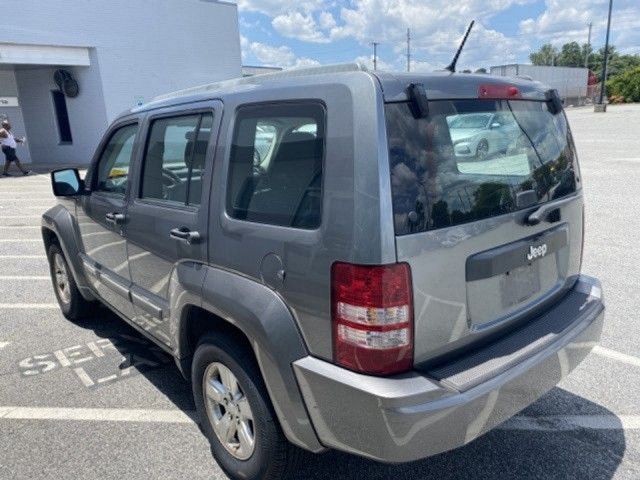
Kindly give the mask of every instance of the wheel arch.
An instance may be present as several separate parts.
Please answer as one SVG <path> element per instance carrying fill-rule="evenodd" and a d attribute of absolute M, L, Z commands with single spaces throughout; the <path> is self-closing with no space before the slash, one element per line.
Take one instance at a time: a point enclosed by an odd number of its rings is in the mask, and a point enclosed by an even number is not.
<path fill-rule="evenodd" d="M 173 324 L 170 329 L 173 333 L 174 351 L 179 366 L 185 378 L 190 378 L 191 360 L 199 339 L 204 335 L 218 332 L 232 336 L 242 345 L 250 348 L 257 363 L 273 406 L 283 431 L 291 442 L 308 450 L 319 452 L 326 450 L 319 441 L 307 412 L 292 366 L 293 362 L 308 355 L 307 350 L 292 313 L 278 294 L 260 283 L 235 273 L 209 266 L 203 266 L 205 271 L 200 300 L 181 304 L 179 314 L 172 315 Z"/>
<path fill-rule="evenodd" d="M 45 212 L 42 216 L 41 225 L 41 231 L 45 252 L 47 256 L 50 245 L 54 243 L 60 246 L 64 254 L 76 284 L 83 298 L 88 301 L 96 300 L 94 296 L 84 273 L 79 254 L 81 253 L 77 239 L 77 223 L 69 211 L 62 205 L 58 204 Z"/>

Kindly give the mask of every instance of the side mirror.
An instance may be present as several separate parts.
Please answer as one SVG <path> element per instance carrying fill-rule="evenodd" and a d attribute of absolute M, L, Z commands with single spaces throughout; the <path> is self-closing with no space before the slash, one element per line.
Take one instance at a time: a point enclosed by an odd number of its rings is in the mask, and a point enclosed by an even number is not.
<path fill-rule="evenodd" d="M 58 170 L 51 173 L 52 186 L 53 192 L 55 196 L 66 197 L 75 196 L 81 194 L 84 189 L 84 182 L 80 177 L 77 169 L 64 169 L 62 170 Z"/>
<path fill-rule="evenodd" d="M 501 127 L 503 125 L 499 124 L 501 123 L 495 122 L 490 125 L 491 130 L 492 129 L 496 129 Z"/>

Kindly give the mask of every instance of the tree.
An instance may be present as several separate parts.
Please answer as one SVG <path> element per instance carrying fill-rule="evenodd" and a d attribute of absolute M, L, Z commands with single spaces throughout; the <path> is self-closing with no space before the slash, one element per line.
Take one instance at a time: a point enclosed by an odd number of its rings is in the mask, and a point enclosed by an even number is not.
<path fill-rule="evenodd" d="M 585 43 L 585 44 L 582 45 L 581 50 L 581 54 L 583 61 L 586 60 L 589 62 L 591 62 L 593 54 L 593 49 L 591 45 Z M 587 65 L 583 64 L 580 66 L 584 66 L 589 67 L 590 63 L 587 63 Z"/>
<path fill-rule="evenodd" d="M 529 55 L 530 60 L 533 65 L 555 65 L 556 59 L 559 53 L 557 49 L 552 44 L 548 43 L 540 48 L 537 52 L 534 52 Z"/>
<path fill-rule="evenodd" d="M 640 67 L 637 67 L 628 69 L 623 73 L 612 77 L 607 83 L 607 93 L 609 97 L 619 96 L 624 98 L 624 102 L 640 102 Z"/>
<path fill-rule="evenodd" d="M 604 53 L 604 47 L 594 51 L 592 47 L 586 44 L 580 45 L 576 42 L 570 42 L 565 44 L 559 49 L 548 43 L 541 46 L 539 50 L 530 54 L 529 58 L 534 65 L 552 65 L 572 67 L 584 67 L 588 52 L 588 63 L 587 67 L 597 76 L 599 81 L 601 76 Z M 608 78 L 622 74 L 626 71 L 640 66 L 640 55 L 624 55 L 619 53 L 614 45 L 609 45 Z"/>
<path fill-rule="evenodd" d="M 576 42 L 570 42 L 563 45 L 559 50 L 551 44 L 545 44 L 536 52 L 530 53 L 530 59 L 534 65 L 560 66 L 577 67 L 584 67 L 584 65 L 587 49 L 591 54 L 591 49 L 586 44 L 582 46 Z"/>
<path fill-rule="evenodd" d="M 622 55 L 617 52 L 616 47 L 612 45 L 609 47 L 608 70 L 608 78 L 621 74 L 628 70 L 640 66 L 640 55 Z M 601 80 L 602 68 L 604 52 L 604 48 L 601 48 L 590 56 L 589 67 L 597 76 L 599 81 Z"/>
<path fill-rule="evenodd" d="M 556 64 L 560 66 L 577 67 L 583 67 L 585 58 L 583 54 L 582 50 L 579 44 L 574 41 L 563 45 L 557 59 Z"/>
<path fill-rule="evenodd" d="M 484 74 L 488 73 L 486 68 L 482 67 L 475 70 L 475 73 Z"/>

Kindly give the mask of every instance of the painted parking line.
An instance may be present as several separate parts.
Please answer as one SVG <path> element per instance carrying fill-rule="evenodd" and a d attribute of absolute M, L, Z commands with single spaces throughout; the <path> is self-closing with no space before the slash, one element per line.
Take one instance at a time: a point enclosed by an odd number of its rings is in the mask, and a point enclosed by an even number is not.
<path fill-rule="evenodd" d="M 8 310 L 15 309 L 35 309 L 42 310 L 42 309 L 46 310 L 51 309 L 59 309 L 59 305 L 56 303 L 0 303 L 0 309 L 4 309 Z"/>
<path fill-rule="evenodd" d="M 13 196 L 8 198 L 16 198 L 14 194 L 20 194 L 25 195 L 25 198 L 30 198 L 35 195 L 50 197 L 54 197 L 53 193 L 45 189 L 32 191 L 28 191 L 20 188 L 16 188 L 11 190 L 11 191 L 3 189 L 0 192 L 0 198 L 4 194 L 12 194 Z"/>
<path fill-rule="evenodd" d="M 120 409 L 98 408 L 57 408 L 8 406 L 0 408 L 0 419 L 45 420 L 61 420 L 107 422 L 131 422 L 154 423 L 167 423 L 190 424 L 194 423 L 195 411 L 145 409 Z"/>
<path fill-rule="evenodd" d="M 0 350 L 1 350 L 8 346 L 11 342 L 0 341 Z"/>
<path fill-rule="evenodd" d="M 600 346 L 595 346 L 592 352 L 595 354 L 615 360 L 619 362 L 624 363 L 631 365 L 640 367 L 640 358 Z"/>
<path fill-rule="evenodd" d="M 146 423 L 193 424 L 197 417 L 194 411 L 147 409 L 89 408 L 62 408 L 7 406 L 0 408 L 0 420 L 34 420 L 67 421 L 111 422 Z M 535 431 L 566 431 L 586 429 L 591 430 L 640 430 L 640 415 L 578 415 L 570 416 L 558 415 L 554 416 L 535 417 L 517 416 L 496 428 L 500 430 Z"/>
<path fill-rule="evenodd" d="M 33 225 L 29 226 L 25 225 L 0 225 L 0 229 L 8 229 L 12 230 L 25 229 L 40 229 L 43 228 L 39 225 Z"/>
<path fill-rule="evenodd" d="M 20 275 L 0 275 L 0 281 L 5 280 L 17 280 L 15 281 L 23 280 L 27 281 L 36 280 L 49 280 L 51 276 L 42 276 Z"/>
<path fill-rule="evenodd" d="M 39 205 L 21 205 L 19 208 L 22 209 L 45 209 L 49 208 L 55 204 L 56 203 L 52 202 L 50 203 Z M 0 210 L 15 210 L 18 208 L 17 207 L 12 206 L 0 205 Z"/>
<path fill-rule="evenodd" d="M 0 260 L 7 259 L 45 259 L 48 257 L 45 255 L 13 255 L 7 254 L 9 255 L 0 255 Z"/>
<path fill-rule="evenodd" d="M 35 242 L 43 242 L 42 238 L 38 238 L 28 239 L 23 238 L 21 239 L 0 239 L 1 244 L 2 243 L 16 243 Z"/>

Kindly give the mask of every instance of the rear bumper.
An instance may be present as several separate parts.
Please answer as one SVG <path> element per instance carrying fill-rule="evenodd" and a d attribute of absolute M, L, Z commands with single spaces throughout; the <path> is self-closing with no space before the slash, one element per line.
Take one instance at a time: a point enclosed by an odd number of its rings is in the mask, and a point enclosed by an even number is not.
<path fill-rule="evenodd" d="M 321 442 L 326 446 L 389 463 L 412 461 L 465 445 L 523 409 L 553 387 L 585 358 L 600 338 L 604 316 L 604 307 L 600 284 L 596 279 L 581 276 L 571 292 L 560 303 L 530 324 L 546 326 L 547 331 L 527 329 L 515 332 L 486 348 L 437 370 L 439 379 L 415 372 L 392 378 L 381 378 L 358 374 L 312 357 L 306 357 L 294 362 L 295 373 L 314 426 Z M 548 328 L 556 321 L 562 328 Z"/>

